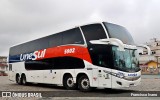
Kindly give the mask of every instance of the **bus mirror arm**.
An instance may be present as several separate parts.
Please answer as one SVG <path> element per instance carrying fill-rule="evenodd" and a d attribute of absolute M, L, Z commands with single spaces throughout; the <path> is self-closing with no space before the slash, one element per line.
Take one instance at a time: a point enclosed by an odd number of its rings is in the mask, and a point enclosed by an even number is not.
<path fill-rule="evenodd" d="M 118 50 L 121 51 L 125 51 L 123 42 L 121 40 L 114 38 L 108 38 L 110 39 L 105 39 L 95 40 L 91 40 L 90 43 L 95 44 L 116 44 L 114 43 L 118 44 L 118 48 L 119 46 Z"/>
<path fill-rule="evenodd" d="M 146 48 L 149 56 L 150 54 L 151 56 L 151 50 L 149 46 L 145 45 L 137 45 L 137 47 L 139 47 Z"/>
<path fill-rule="evenodd" d="M 117 49 L 120 51 L 125 51 L 124 47 L 125 49 L 123 42 L 120 40 L 116 38 L 108 38 L 110 39 L 106 39 L 111 43 L 117 43 L 119 48 Z M 103 42 L 103 39 L 102 40 Z"/>

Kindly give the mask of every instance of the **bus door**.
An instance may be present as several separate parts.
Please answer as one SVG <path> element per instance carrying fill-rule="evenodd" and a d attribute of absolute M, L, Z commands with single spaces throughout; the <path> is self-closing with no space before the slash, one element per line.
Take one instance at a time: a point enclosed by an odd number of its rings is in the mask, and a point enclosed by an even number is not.
<path fill-rule="evenodd" d="M 99 84 L 98 82 L 100 88 L 101 87 L 111 88 L 112 84 L 111 86 L 111 80 L 112 76 L 109 74 L 111 71 L 111 69 L 107 69 L 109 70 L 99 67 L 98 70 L 98 80 Z"/>

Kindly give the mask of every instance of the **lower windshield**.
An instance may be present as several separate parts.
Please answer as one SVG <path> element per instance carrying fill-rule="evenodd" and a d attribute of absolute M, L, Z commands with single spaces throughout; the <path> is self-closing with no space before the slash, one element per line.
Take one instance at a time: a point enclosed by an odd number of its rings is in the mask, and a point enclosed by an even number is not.
<path fill-rule="evenodd" d="M 140 70 L 138 60 L 138 55 L 137 50 L 133 49 L 125 49 L 125 51 L 120 51 L 119 52 L 118 47 L 114 47 L 113 45 L 112 49 L 113 55 L 113 62 L 115 69 L 116 69 L 128 72 L 135 72 Z"/>

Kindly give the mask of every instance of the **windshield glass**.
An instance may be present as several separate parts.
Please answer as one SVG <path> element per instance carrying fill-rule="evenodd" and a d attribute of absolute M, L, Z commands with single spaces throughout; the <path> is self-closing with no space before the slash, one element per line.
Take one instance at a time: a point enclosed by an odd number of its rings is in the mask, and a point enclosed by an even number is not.
<path fill-rule="evenodd" d="M 134 41 L 131 35 L 126 28 L 122 27 L 122 26 L 110 23 L 103 22 L 105 23 L 104 24 L 108 33 L 110 39 L 111 38 L 115 38 L 120 39 L 123 43 L 128 44 L 132 44 L 130 45 L 134 44 Z"/>
<path fill-rule="evenodd" d="M 113 57 L 113 61 L 115 69 L 122 70 L 122 71 L 131 72 L 139 71 L 140 70 L 138 60 L 138 55 L 137 50 L 133 49 L 125 49 L 125 51 L 120 51 L 116 48 L 119 48 L 115 46 L 112 47 Z"/>

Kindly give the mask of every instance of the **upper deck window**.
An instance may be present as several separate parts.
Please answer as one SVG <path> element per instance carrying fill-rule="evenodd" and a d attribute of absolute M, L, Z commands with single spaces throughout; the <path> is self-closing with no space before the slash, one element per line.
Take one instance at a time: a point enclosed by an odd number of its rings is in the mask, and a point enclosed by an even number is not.
<path fill-rule="evenodd" d="M 130 45 L 134 44 L 134 41 L 131 35 L 128 31 L 129 30 L 127 30 L 123 27 L 115 24 L 107 23 L 105 22 L 104 24 L 108 32 L 109 37 L 111 38 L 115 38 L 120 39 L 123 43 L 128 44 L 132 44 Z"/>
<path fill-rule="evenodd" d="M 90 42 L 88 41 L 93 40 L 97 40 L 107 38 L 106 34 L 101 24 L 93 24 L 84 26 L 81 27 L 85 37 L 87 44 L 90 44 Z"/>
<path fill-rule="evenodd" d="M 28 42 L 12 47 L 11 47 L 10 51 L 10 55 L 16 55 L 25 53 L 29 53 L 37 50 L 40 50 L 52 47 L 61 46 L 59 45 L 75 44 L 84 44 L 84 42 L 81 32 L 79 28 L 75 28 L 65 31 L 55 34 L 50 35 L 42 38 L 38 39 Z"/>
<path fill-rule="evenodd" d="M 67 31 L 62 32 L 63 38 L 63 45 L 70 44 L 84 44 L 84 41 L 81 33 L 79 28 L 75 28 Z"/>

